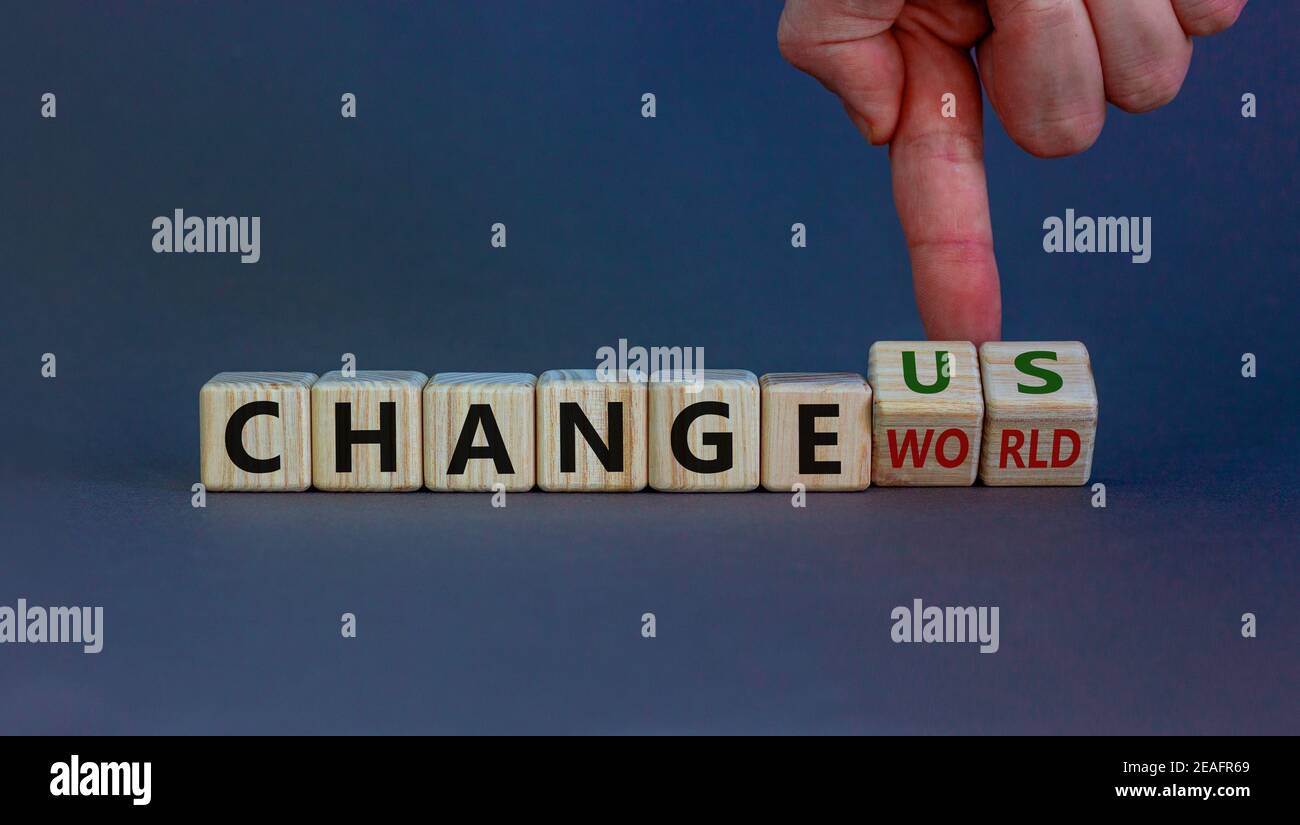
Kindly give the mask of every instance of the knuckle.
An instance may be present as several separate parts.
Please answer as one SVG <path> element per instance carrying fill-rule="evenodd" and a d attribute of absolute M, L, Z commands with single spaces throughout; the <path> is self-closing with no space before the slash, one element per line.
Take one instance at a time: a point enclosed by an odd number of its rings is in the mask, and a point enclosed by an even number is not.
<path fill-rule="evenodd" d="M 778 22 L 777 31 L 777 42 L 779 51 L 786 60 L 797 67 L 805 70 L 818 46 L 817 38 L 808 24 L 807 15 L 798 4 L 791 3 L 784 8 Z"/>
<path fill-rule="evenodd" d="M 1022 20 L 1036 27 L 1044 27 L 1049 28 L 1068 21 L 1074 17 L 1075 9 L 1070 0 L 1020 0 L 1006 7 L 999 16 L 1003 21 Z"/>
<path fill-rule="evenodd" d="M 806 61 L 810 42 L 806 37 L 801 36 L 795 27 L 790 23 L 789 18 L 783 15 L 778 26 L 777 37 L 778 48 L 781 54 L 787 61 L 796 66 L 800 66 L 800 63 Z"/>
<path fill-rule="evenodd" d="M 947 129 L 932 129 L 920 133 L 912 134 L 896 139 L 891 146 L 891 152 L 908 151 L 924 161 L 931 162 L 938 161 L 951 164 L 968 164 L 981 162 L 983 152 L 983 143 L 977 136 L 964 132 Z"/>

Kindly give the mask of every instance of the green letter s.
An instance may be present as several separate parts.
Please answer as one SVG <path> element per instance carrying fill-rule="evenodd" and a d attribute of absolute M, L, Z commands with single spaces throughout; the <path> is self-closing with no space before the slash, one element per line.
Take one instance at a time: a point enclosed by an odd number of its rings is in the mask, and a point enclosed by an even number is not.
<path fill-rule="evenodd" d="M 1031 361 L 1039 359 L 1057 360 L 1057 353 L 1052 351 L 1028 351 L 1020 354 L 1015 358 L 1014 364 L 1019 371 L 1029 376 L 1042 379 L 1044 383 L 1040 385 L 1017 384 L 1018 392 L 1028 394 L 1051 394 L 1063 388 L 1063 379 L 1058 373 L 1046 368 L 1035 366 Z"/>

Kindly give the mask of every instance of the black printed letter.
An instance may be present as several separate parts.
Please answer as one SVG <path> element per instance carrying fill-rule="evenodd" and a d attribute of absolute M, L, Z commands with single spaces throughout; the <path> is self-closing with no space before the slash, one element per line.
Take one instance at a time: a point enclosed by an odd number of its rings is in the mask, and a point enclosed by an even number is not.
<path fill-rule="evenodd" d="M 689 405 L 679 413 L 672 426 L 670 439 L 672 452 L 681 466 L 690 471 L 698 473 L 720 473 L 731 469 L 733 460 L 732 445 L 732 434 L 727 432 L 702 434 L 702 444 L 715 447 L 715 458 L 705 461 L 693 455 L 688 444 L 688 433 L 690 426 L 697 418 L 707 415 L 729 416 L 729 405 L 724 401 L 704 401 Z"/>
<path fill-rule="evenodd" d="M 381 472 L 395 472 L 397 468 L 396 431 L 396 401 L 380 402 L 380 428 L 376 430 L 353 431 L 351 427 L 351 404 L 347 402 L 336 402 L 336 473 L 352 472 L 352 444 L 379 444 L 381 449 L 380 458 Z"/>

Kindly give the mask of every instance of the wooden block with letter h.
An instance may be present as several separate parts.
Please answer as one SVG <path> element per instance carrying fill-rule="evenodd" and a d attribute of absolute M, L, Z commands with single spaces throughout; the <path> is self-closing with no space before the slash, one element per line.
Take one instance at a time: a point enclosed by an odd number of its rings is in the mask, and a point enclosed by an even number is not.
<path fill-rule="evenodd" d="M 1081 342 L 991 342 L 981 345 L 980 357 L 987 411 L 980 471 L 980 480 L 989 485 L 1083 485 L 1090 477 L 1098 411 L 1097 396 L 1088 352 Z"/>
<path fill-rule="evenodd" d="M 645 382 L 606 379 L 594 370 L 549 370 L 539 377 L 536 390 L 537 483 L 542 490 L 557 492 L 640 491 L 647 485 L 647 392 Z"/>
<path fill-rule="evenodd" d="M 871 478 L 872 390 L 863 377 L 855 373 L 772 373 L 761 377 L 761 477 L 764 490 L 787 492 L 798 482 L 811 491 L 859 491 L 868 488 Z"/>
<path fill-rule="evenodd" d="M 961 486 L 973 484 L 978 470 L 984 410 L 984 399 L 975 347 L 969 342 L 913 342 L 881 341 L 870 348 L 868 376 L 873 392 L 873 435 L 872 482 L 882 486 Z"/>
<path fill-rule="evenodd" d="M 521 373 L 461 373 L 435 373 L 423 390 L 425 487 L 435 491 L 493 491 L 498 483 L 507 491 L 528 491 L 535 484 L 535 402 L 537 378 L 533 375 Z"/>
<path fill-rule="evenodd" d="M 339 371 L 332 371 L 321 377 L 311 388 L 313 482 L 318 489 L 329 491 L 409 491 L 419 489 L 423 482 L 421 393 L 429 377 L 417 371 L 357 371 L 353 377 L 346 377 Z"/>
<path fill-rule="evenodd" d="M 649 394 L 650 486 L 656 490 L 670 492 L 733 492 L 754 490 L 760 483 L 760 385 L 753 373 L 743 370 L 706 370 L 678 378 L 660 375 L 652 376 Z"/>
<path fill-rule="evenodd" d="M 200 390 L 201 480 L 208 491 L 303 491 L 312 485 L 311 399 L 310 391 L 318 376 L 308 372 L 225 372 L 215 375 Z"/>

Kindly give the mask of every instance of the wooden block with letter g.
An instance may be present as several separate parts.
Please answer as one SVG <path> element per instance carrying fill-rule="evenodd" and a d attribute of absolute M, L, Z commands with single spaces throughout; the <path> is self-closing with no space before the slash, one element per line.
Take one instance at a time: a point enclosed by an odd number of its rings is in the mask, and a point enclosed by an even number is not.
<path fill-rule="evenodd" d="M 203 386 L 200 392 L 201 479 L 208 491 L 305 491 L 312 483 L 312 455 L 310 390 L 318 376 L 308 372 L 224 372 L 216 375 Z"/>
<path fill-rule="evenodd" d="M 535 403 L 537 378 L 533 375 L 521 373 L 459 373 L 436 373 L 423 389 L 424 449 L 424 485 L 434 491 L 493 491 L 496 484 L 501 483 L 506 491 L 528 491 L 535 484 Z"/>
<path fill-rule="evenodd" d="M 984 399 L 975 347 L 969 341 L 917 342 L 884 341 L 873 344 L 869 354 L 868 380 L 873 392 L 873 437 L 872 482 L 882 486 L 961 486 L 973 484 L 978 470 L 984 410 Z"/>
<path fill-rule="evenodd" d="M 754 490 L 760 483 L 760 386 L 755 374 L 744 370 L 705 370 L 697 371 L 695 379 L 653 376 L 650 385 L 650 450 L 649 473 L 651 488 L 669 492 L 732 492 Z"/>
<path fill-rule="evenodd" d="M 312 387 L 313 484 L 322 491 L 409 491 L 419 489 L 423 482 L 421 393 L 429 378 L 424 373 L 413 371 L 357 371 L 354 377 L 344 377 L 340 371 L 332 371 L 321 377 Z"/>
<path fill-rule="evenodd" d="M 1090 478 L 1098 411 L 1098 401 L 1088 353 L 1082 342 L 987 342 L 979 348 L 987 410 L 980 470 L 980 479 L 987 485 L 1084 485 Z"/>
<path fill-rule="evenodd" d="M 763 487 L 770 491 L 789 492 L 796 483 L 802 483 L 808 491 L 861 491 L 869 486 L 871 475 L 871 389 L 864 378 L 856 373 L 772 373 L 760 378 L 762 418 L 761 475 Z"/>
<path fill-rule="evenodd" d="M 606 379 L 594 370 L 551 370 L 541 374 L 537 384 L 537 483 L 545 491 L 629 492 L 645 489 L 647 475 L 647 392 L 645 382 Z"/>

